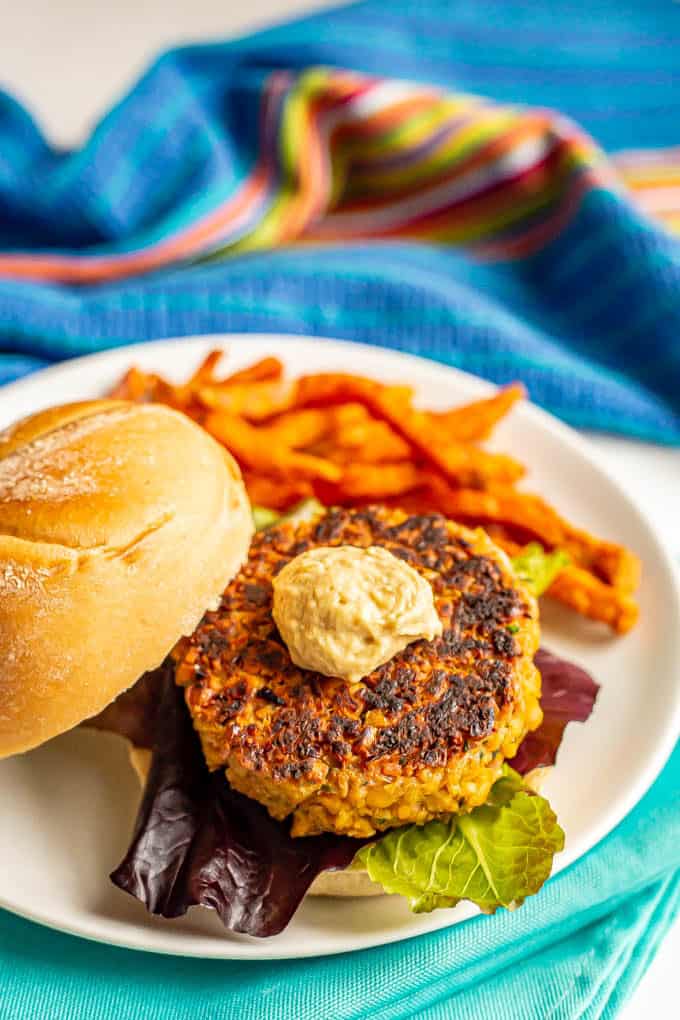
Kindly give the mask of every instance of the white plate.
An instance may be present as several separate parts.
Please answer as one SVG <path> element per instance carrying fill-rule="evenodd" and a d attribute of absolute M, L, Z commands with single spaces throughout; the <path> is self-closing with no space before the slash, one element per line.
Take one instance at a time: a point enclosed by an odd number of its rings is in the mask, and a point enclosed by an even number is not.
<path fill-rule="evenodd" d="M 177 922 L 150 917 L 135 900 L 112 887 L 107 877 L 126 849 L 140 795 L 121 740 L 89 731 L 73 731 L 33 752 L 0 763 L 0 799 L 4 815 L 0 831 L 0 905 L 23 916 L 74 934 L 126 947 L 199 957 L 257 959 L 326 955 L 387 943 L 453 924 L 476 911 L 466 906 L 422 916 L 411 915 L 400 897 L 360 900 L 307 899 L 284 934 L 265 941 L 227 935 L 211 911 L 195 909 Z M 612 638 L 607 632 L 551 605 L 544 607 L 544 643 L 587 667 L 603 687 L 595 711 L 587 725 L 571 725 L 546 790 L 567 834 L 566 849 L 556 862 L 556 872 L 577 859 L 607 834 L 639 800 L 665 763 L 680 730 L 680 595 L 666 549 L 625 492 L 591 457 L 586 443 L 572 431 L 535 407 L 520 405 L 498 429 L 494 445 L 520 456 L 530 467 L 529 484 L 554 502 L 567 516 L 597 533 L 628 544 L 641 556 L 645 566 L 639 627 L 625 638 Z M 48 369 L 0 391 L 0 426 L 50 404 L 104 394 L 132 362 L 182 379 L 211 346 L 229 345 L 231 364 L 238 367 L 267 352 L 281 356 L 292 374 L 318 370 L 344 370 L 416 385 L 423 404 L 442 408 L 488 393 L 487 383 L 436 363 L 380 349 L 330 340 L 248 336 L 158 342 L 107 352 Z"/>

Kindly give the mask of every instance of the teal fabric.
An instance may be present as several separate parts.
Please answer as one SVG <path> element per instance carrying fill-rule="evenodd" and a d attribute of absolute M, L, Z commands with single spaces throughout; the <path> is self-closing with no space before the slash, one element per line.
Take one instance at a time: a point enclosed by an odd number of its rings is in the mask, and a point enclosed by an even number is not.
<path fill-rule="evenodd" d="M 152 338 L 226 332 L 276 332 L 347 338 L 423 355 L 502 383 L 522 378 L 533 400 L 576 427 L 596 428 L 678 446 L 680 440 L 680 243 L 639 213 L 624 193 L 600 185 L 584 194 L 551 242 L 523 259 L 479 261 L 458 250 L 394 237 L 383 242 L 233 253 L 140 275 L 80 287 L 0 275 L 0 383 L 61 359 Z M 678 145 L 680 99 L 680 5 L 662 0 L 369 0 L 226 43 L 185 47 L 163 54 L 98 125 L 80 151 L 55 152 L 21 105 L 0 91 L 0 274 L 3 256 L 57 253 L 88 259 L 110 252 L 133 251 L 182 231 L 236 193 L 260 158 L 273 161 L 282 141 L 257 142 L 264 86 L 273 70 L 285 70 L 287 79 L 319 66 L 349 68 L 382 78 L 423 82 L 505 103 L 554 108 L 574 119 L 609 153 L 619 149 Z M 555 182 L 560 199 L 548 221 L 569 204 L 572 174 Z M 280 183 L 277 177 L 262 209 L 275 200 Z M 516 236 L 507 224 L 495 238 Z"/>
<path fill-rule="evenodd" d="M 657 781 L 633 812 L 594 850 L 549 883 L 517 912 L 475 918 L 446 930 L 374 950 L 315 960 L 257 963 L 186 960 L 109 948 L 53 932 L 0 912 L 0 1017 L 4 1020 L 185 1020 L 405 1020 L 416 1017 L 420 1020 L 590 1020 L 613 1017 L 637 983 L 663 936 L 680 912 L 680 746 Z"/>

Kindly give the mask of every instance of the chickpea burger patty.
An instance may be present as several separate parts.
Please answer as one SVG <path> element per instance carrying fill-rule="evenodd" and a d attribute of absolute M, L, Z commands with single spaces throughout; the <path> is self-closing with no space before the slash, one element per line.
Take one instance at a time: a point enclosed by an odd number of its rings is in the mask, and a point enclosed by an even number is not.
<path fill-rule="evenodd" d="M 467 811 L 484 802 L 506 759 L 512 757 L 526 734 L 541 724 L 540 677 L 532 661 L 540 640 L 536 600 L 514 575 L 509 560 L 482 530 L 471 531 L 435 514 L 414 516 L 381 506 L 362 509 L 332 509 L 307 522 L 283 522 L 255 535 L 245 564 L 227 587 L 217 610 L 207 612 L 197 630 L 176 648 L 176 672 L 210 769 L 224 769 L 232 787 L 263 804 L 277 820 L 292 816 L 292 835 L 301 836 L 329 832 L 364 837 L 393 827 Z M 443 631 L 435 640 L 417 640 L 356 683 L 302 669 L 294 664 L 272 617 L 272 578 L 296 556 L 315 547 L 337 546 L 382 547 L 411 566 L 430 583 Z"/>

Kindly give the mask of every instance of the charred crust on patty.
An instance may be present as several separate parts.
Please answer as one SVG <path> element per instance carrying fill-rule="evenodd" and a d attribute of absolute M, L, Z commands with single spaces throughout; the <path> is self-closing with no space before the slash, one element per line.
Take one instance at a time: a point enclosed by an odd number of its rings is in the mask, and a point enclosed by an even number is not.
<path fill-rule="evenodd" d="M 246 564 L 226 589 L 219 610 L 207 613 L 194 635 L 183 643 L 176 669 L 210 768 L 226 767 L 231 784 L 262 801 L 276 818 L 294 813 L 294 834 L 332 829 L 360 835 L 407 821 L 423 821 L 442 813 L 443 790 L 448 782 L 452 810 L 463 810 L 481 797 L 479 790 L 497 776 L 503 757 L 541 717 L 537 706 L 540 684 L 532 661 L 538 638 L 535 601 L 513 577 L 508 561 L 482 532 L 471 532 L 435 514 L 412 515 L 378 506 L 359 509 L 331 509 L 318 519 L 297 524 L 285 523 L 255 535 Z M 354 685 L 295 667 L 272 619 L 272 579 L 296 554 L 319 545 L 382 546 L 406 561 L 429 580 L 444 631 L 434 641 L 418 640 Z M 400 784 L 412 798 L 411 786 L 434 774 L 440 785 L 432 796 L 414 800 L 412 815 L 402 806 L 370 807 L 382 786 L 386 795 Z M 342 822 L 331 801 L 353 789 L 363 804 L 356 819 Z M 473 757 L 476 753 L 485 770 L 482 784 L 473 782 Z M 458 777 L 456 790 L 448 772 Z"/>

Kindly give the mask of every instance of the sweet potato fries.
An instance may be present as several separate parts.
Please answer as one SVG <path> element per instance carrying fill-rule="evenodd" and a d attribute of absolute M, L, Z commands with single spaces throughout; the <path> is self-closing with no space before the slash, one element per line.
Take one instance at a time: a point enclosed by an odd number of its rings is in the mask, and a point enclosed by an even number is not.
<path fill-rule="evenodd" d="M 124 400 L 163 402 L 189 415 L 229 449 L 241 466 L 252 503 L 283 511 L 313 495 L 325 504 L 349 506 L 376 501 L 419 513 L 436 510 L 461 523 L 484 526 L 499 544 L 513 555 L 527 542 L 536 541 L 549 550 L 560 548 L 570 557 L 548 594 L 585 616 L 608 625 L 619 634 L 630 630 L 639 615 L 634 596 L 640 577 L 640 562 L 628 548 L 596 537 L 564 520 L 547 501 L 515 485 L 526 472 L 521 462 L 509 455 L 491 452 L 479 445 L 525 393 L 520 383 L 501 388 L 492 397 L 439 413 L 415 408 L 410 386 L 390 385 L 350 374 L 322 373 L 286 380 L 280 360 L 270 356 L 220 379 L 217 372 L 222 351 L 212 351 L 185 384 L 173 384 L 158 375 L 131 368 L 111 394 Z"/>

